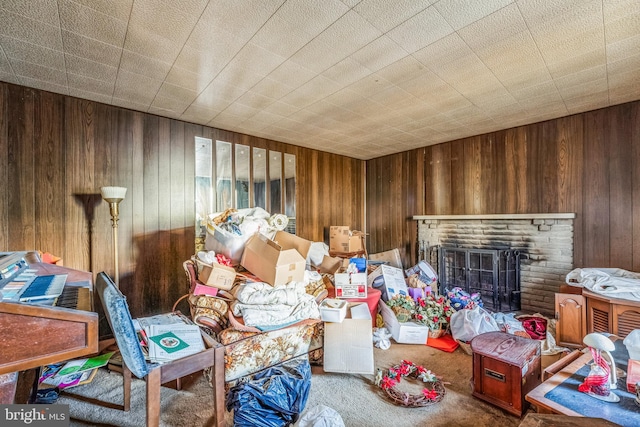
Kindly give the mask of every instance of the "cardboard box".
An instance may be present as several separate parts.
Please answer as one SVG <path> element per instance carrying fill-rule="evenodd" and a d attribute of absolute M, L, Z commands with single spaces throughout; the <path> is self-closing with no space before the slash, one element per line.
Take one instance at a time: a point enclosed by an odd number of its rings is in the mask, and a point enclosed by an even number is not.
<path fill-rule="evenodd" d="M 208 286 L 226 290 L 230 290 L 233 286 L 236 276 L 236 272 L 234 268 L 229 267 L 219 264 L 214 264 L 210 265 L 206 264 L 202 264 L 202 269 L 197 278 L 203 283 Z"/>
<path fill-rule="evenodd" d="M 378 289 L 382 290 L 382 300 L 387 301 L 397 295 L 407 296 L 409 293 L 405 278 L 404 273 L 401 269 L 388 265 L 381 265 L 368 275 L 367 281 L 369 286 Z"/>
<path fill-rule="evenodd" d="M 429 327 L 412 322 L 400 323 L 391 309 L 385 302 L 381 300 L 378 305 L 386 327 L 389 331 L 396 342 L 404 344 L 417 344 L 426 345 L 428 337 Z"/>
<path fill-rule="evenodd" d="M 339 271 L 342 266 L 343 259 L 338 257 L 330 257 L 326 255 L 323 258 L 322 262 L 317 268 L 320 273 L 334 274 Z"/>
<path fill-rule="evenodd" d="M 399 250 L 397 248 L 387 251 L 374 254 L 369 254 L 369 260 L 373 261 L 377 261 L 384 262 L 388 265 L 398 268 L 403 269 L 402 261 L 401 259 Z"/>
<path fill-rule="evenodd" d="M 406 276 L 409 277 L 414 274 L 418 274 L 420 281 L 427 285 L 431 285 L 438 281 L 438 276 L 434 269 L 425 261 L 420 261 L 419 263 L 409 269 L 405 271 Z"/>
<path fill-rule="evenodd" d="M 371 315 L 367 303 L 349 304 L 347 316 L 341 323 L 325 323 L 324 328 L 324 353 L 323 368 L 325 372 L 349 373 L 370 375 L 374 373 L 373 343 Z"/>
<path fill-rule="evenodd" d="M 335 294 L 336 298 L 367 298 L 367 273 L 356 273 L 352 274 L 346 273 L 336 273 L 334 276 L 334 280 Z"/>
<path fill-rule="evenodd" d="M 342 322 L 346 316 L 348 303 L 347 301 L 332 298 L 328 298 L 323 300 L 319 306 L 321 318 L 324 322 Z"/>
<path fill-rule="evenodd" d="M 350 253 L 364 250 L 363 241 L 363 233 L 359 231 L 351 231 L 348 226 L 330 226 L 330 242 L 329 249 L 331 252 Z"/>
<path fill-rule="evenodd" d="M 241 260 L 241 265 L 263 281 L 273 286 L 281 285 L 293 281 L 300 282 L 304 280 L 304 273 L 306 265 L 306 258 L 294 246 L 305 240 L 285 232 L 279 231 L 273 241 L 260 233 L 254 234 L 247 242 Z M 304 250 L 304 244 L 301 249 Z"/>

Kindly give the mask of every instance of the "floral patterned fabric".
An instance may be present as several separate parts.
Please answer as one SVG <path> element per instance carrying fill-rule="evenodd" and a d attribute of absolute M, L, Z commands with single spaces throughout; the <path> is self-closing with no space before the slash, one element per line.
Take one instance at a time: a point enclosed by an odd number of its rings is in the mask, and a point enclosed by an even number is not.
<path fill-rule="evenodd" d="M 264 369 L 278 364 L 295 357 L 310 353 L 310 362 L 314 364 L 315 359 L 322 357 L 324 326 L 323 322 L 319 320 L 315 322 L 293 326 L 261 333 L 241 331 L 230 328 L 223 330 L 218 336 L 219 341 L 225 346 L 225 381 L 229 387 L 239 379 L 245 376 L 254 374 Z"/>

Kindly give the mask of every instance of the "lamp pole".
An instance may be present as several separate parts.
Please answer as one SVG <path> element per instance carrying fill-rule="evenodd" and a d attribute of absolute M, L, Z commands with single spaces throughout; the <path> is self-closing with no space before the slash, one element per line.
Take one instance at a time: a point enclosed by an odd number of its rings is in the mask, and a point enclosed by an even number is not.
<path fill-rule="evenodd" d="M 119 290 L 119 273 L 118 250 L 118 242 L 117 233 L 119 214 L 119 203 L 125 198 L 127 188 L 122 187 L 101 187 L 102 198 L 109 204 L 112 224 L 112 233 L 114 256 L 114 265 L 115 269 L 114 280 L 116 286 Z"/>

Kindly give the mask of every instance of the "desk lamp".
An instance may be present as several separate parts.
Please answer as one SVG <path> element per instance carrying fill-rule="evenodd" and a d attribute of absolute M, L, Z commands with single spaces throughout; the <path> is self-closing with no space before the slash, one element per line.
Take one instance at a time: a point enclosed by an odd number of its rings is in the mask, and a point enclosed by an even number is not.
<path fill-rule="evenodd" d="M 119 204 L 124 198 L 126 194 L 127 188 L 108 186 L 106 187 L 101 187 L 102 198 L 108 203 L 109 203 L 112 222 L 112 230 L 114 254 L 114 259 L 115 271 L 114 278 L 116 287 L 119 288 L 118 250 L 117 233 L 119 210 Z"/>
<path fill-rule="evenodd" d="M 583 383 L 578 389 L 598 399 L 610 402 L 617 402 L 621 399 L 615 393 L 600 393 L 594 390 L 600 390 L 602 386 L 609 389 L 617 389 L 617 376 L 615 362 L 611 354 L 615 349 L 614 343 L 606 336 L 600 333 L 590 333 L 584 337 L 583 342 L 589 347 L 593 357 L 593 361 L 592 370 Z M 594 368 L 601 368 L 598 373 L 594 373 Z M 602 355 L 607 355 L 608 362 Z"/>

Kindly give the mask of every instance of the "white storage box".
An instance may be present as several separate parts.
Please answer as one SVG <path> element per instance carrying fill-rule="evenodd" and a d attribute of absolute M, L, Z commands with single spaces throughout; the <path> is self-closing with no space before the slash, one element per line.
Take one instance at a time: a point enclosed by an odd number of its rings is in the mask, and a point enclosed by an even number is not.
<path fill-rule="evenodd" d="M 347 273 L 335 273 L 334 278 L 335 294 L 336 298 L 367 298 L 367 273 L 355 273 L 351 274 Z"/>
<path fill-rule="evenodd" d="M 378 305 L 386 327 L 390 332 L 393 338 L 397 343 L 408 344 L 417 344 L 426 345 L 430 327 L 411 322 L 400 323 L 391 309 L 385 302 L 381 300 Z"/>
<path fill-rule="evenodd" d="M 337 299 L 329 298 L 322 301 L 319 307 L 320 311 L 321 319 L 326 322 L 342 322 L 346 316 L 348 303 L 347 301 Z"/>

